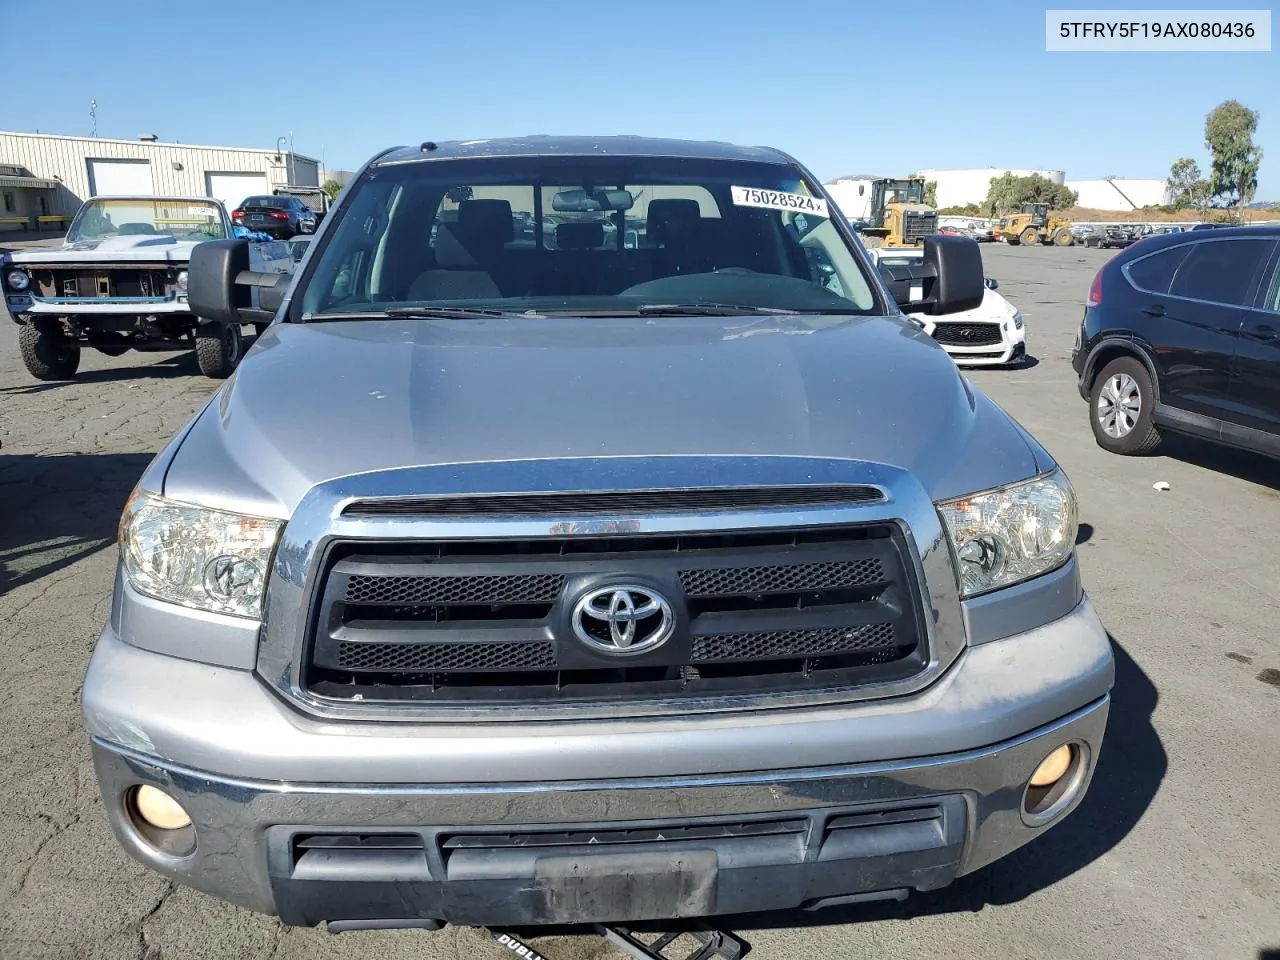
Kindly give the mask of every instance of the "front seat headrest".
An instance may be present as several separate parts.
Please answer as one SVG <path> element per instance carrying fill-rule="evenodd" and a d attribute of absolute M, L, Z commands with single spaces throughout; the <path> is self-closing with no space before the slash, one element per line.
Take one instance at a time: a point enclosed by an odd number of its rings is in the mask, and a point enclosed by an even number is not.
<path fill-rule="evenodd" d="M 654 244 L 664 243 L 670 239 L 672 228 L 678 225 L 684 225 L 699 219 L 702 214 L 697 200 L 680 198 L 653 199 L 648 205 L 646 233 L 650 242 Z"/>
<path fill-rule="evenodd" d="M 583 250 L 598 249 L 604 245 L 604 225 L 596 220 L 595 222 L 562 223 L 556 226 L 555 237 L 558 248 L 568 250 Z"/>
<path fill-rule="evenodd" d="M 467 244 L 478 242 L 487 245 L 502 245 L 514 239 L 512 210 L 509 202 L 501 199 L 473 199 L 460 202 L 457 213 L 456 232 L 460 240 Z"/>

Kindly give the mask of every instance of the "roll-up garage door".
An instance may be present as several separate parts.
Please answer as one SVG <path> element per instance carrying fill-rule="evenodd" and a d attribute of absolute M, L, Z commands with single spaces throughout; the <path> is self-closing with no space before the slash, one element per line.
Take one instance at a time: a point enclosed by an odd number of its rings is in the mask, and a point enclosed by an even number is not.
<path fill-rule="evenodd" d="M 221 201 L 230 212 L 246 198 L 255 195 L 271 195 L 266 175 L 262 173 L 223 173 L 207 172 L 206 177 L 206 191 L 209 196 Z"/>
<path fill-rule="evenodd" d="M 152 171 L 149 160 L 91 159 L 87 159 L 87 165 L 91 192 L 93 196 L 106 196 L 153 195 Z"/>

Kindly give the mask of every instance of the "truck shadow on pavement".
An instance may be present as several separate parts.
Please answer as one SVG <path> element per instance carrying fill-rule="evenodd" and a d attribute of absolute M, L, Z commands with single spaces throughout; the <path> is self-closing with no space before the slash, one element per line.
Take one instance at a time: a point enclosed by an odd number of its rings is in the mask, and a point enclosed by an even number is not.
<path fill-rule="evenodd" d="M 187 351 L 177 354 L 166 354 L 160 360 L 81 371 L 72 380 L 44 382 L 32 379 L 28 382 L 0 388 L 0 394 L 19 395 L 33 395 L 52 390 L 64 389 L 79 384 L 99 384 L 146 378 L 166 378 L 199 375 L 194 353 Z"/>
<path fill-rule="evenodd" d="M 8 454 L 0 447 L 0 598 L 18 586 L 45 578 L 114 543 L 118 521 L 129 493 L 153 456 L 148 453 L 75 454 L 59 456 Z"/>
<path fill-rule="evenodd" d="M 1106 734 L 1091 787 L 1079 807 L 1058 825 L 1008 856 L 937 891 L 913 894 L 903 902 L 885 902 L 833 908 L 813 913 L 788 912 L 725 919 L 721 927 L 745 933 L 753 929 L 818 926 L 980 911 L 987 905 L 1013 904 L 1076 873 L 1114 848 L 1135 827 L 1153 800 L 1169 765 L 1167 755 L 1151 720 L 1159 695 L 1151 679 L 1112 636 L 1111 641 L 1116 663 L 1116 676 Z"/>

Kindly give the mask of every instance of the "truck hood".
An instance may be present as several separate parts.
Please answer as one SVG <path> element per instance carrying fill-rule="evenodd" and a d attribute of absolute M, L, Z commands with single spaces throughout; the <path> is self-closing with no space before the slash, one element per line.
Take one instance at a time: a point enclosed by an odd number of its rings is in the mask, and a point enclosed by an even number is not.
<path fill-rule="evenodd" d="M 395 468 L 573 458 L 785 456 L 873 461 L 908 469 L 936 500 L 1019 480 L 1047 468 L 1052 461 L 1009 416 L 964 380 L 947 354 L 912 323 L 902 318 L 774 317 L 377 320 L 272 325 L 234 374 L 169 451 L 162 492 L 175 499 L 287 518 L 312 485 L 340 477 Z"/>
<path fill-rule="evenodd" d="M 113 236 L 70 243 L 65 242 L 56 247 L 31 250 L 7 255 L 5 259 L 16 264 L 43 264 L 64 262 L 111 261 L 133 260 L 153 262 L 159 260 L 188 261 L 197 241 L 180 241 L 169 235 L 131 235 L 127 236 Z"/>

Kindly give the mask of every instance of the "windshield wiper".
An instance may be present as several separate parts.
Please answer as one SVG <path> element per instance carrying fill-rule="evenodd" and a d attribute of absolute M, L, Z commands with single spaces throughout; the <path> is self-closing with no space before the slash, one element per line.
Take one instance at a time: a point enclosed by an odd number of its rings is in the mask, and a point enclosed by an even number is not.
<path fill-rule="evenodd" d="M 507 318 L 539 318 L 543 315 L 532 311 L 519 312 L 484 308 L 437 306 L 424 306 L 420 307 L 405 307 L 374 311 L 329 312 L 303 314 L 302 322 L 321 322 L 372 319 L 464 319 L 480 317 Z"/>
<path fill-rule="evenodd" d="M 669 304 L 645 304 L 637 307 L 634 312 L 642 316 L 727 316 L 750 315 L 790 315 L 800 312 L 793 309 L 722 303 L 671 303 Z"/>

